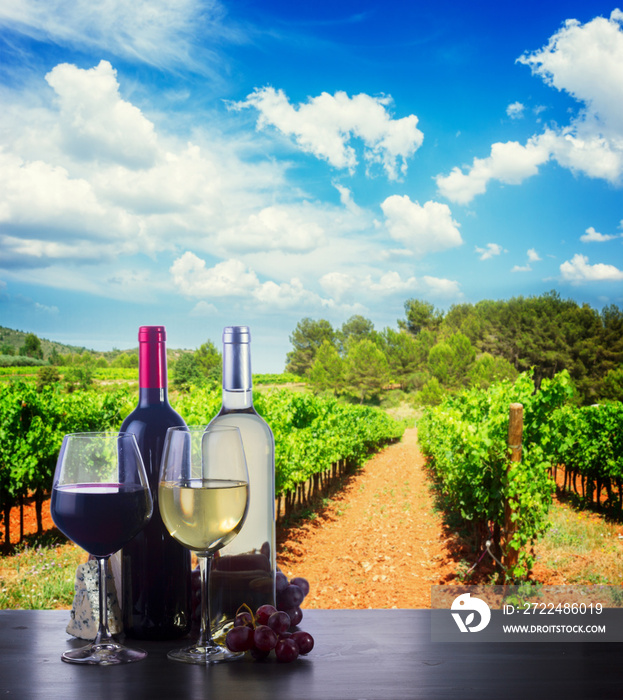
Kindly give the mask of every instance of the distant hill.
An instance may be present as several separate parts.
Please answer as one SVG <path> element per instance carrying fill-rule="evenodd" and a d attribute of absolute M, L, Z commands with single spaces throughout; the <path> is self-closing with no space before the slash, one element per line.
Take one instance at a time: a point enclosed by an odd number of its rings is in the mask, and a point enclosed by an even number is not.
<path fill-rule="evenodd" d="M 21 349 L 25 343 L 25 339 L 29 332 L 20 331 L 0 326 L 0 354 L 12 354 L 19 355 Z M 68 345 L 45 339 L 38 336 L 41 342 L 44 358 L 45 360 L 52 354 L 54 350 L 59 354 L 81 353 L 88 348 Z M 12 352 L 6 352 L 11 348 Z"/>
<path fill-rule="evenodd" d="M 97 351 L 81 346 L 76 346 L 64 344 L 37 336 L 40 340 L 44 358 L 46 361 L 54 351 L 60 355 L 64 355 L 80 353 L 87 351 L 91 353 L 96 357 L 104 357 L 109 362 L 121 354 L 138 354 L 138 346 L 125 350 L 113 349 L 109 351 Z M 21 349 L 24 345 L 26 336 L 31 333 L 0 326 L 0 355 L 19 355 Z M 188 349 L 175 349 L 167 347 L 167 356 L 170 362 L 180 358 L 182 354 L 195 352 Z"/>

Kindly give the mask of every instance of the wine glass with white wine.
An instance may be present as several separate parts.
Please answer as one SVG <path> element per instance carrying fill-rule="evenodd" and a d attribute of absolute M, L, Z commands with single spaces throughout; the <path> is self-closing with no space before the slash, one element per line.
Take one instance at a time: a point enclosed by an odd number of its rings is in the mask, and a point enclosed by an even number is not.
<path fill-rule="evenodd" d="M 190 427 L 181 426 L 168 428 L 164 444 L 159 483 L 158 502 L 163 522 L 174 539 L 195 553 L 199 560 L 201 576 L 201 626 L 199 639 L 188 647 L 170 651 L 167 656 L 172 660 L 196 664 L 211 664 L 242 657 L 241 652 L 232 652 L 212 639 L 209 616 L 208 585 L 213 554 L 233 539 L 242 527 L 247 512 L 249 495 L 249 482 L 244 450 L 240 432 L 236 426 Z"/>

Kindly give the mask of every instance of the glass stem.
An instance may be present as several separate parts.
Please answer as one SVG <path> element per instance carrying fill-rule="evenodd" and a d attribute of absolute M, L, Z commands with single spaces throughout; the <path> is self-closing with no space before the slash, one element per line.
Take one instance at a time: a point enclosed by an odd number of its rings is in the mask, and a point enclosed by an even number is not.
<path fill-rule="evenodd" d="M 97 645 L 114 643 L 109 629 L 108 622 L 107 587 L 107 565 L 108 557 L 97 557 L 99 584 L 99 625 L 97 634 L 93 643 Z"/>
<path fill-rule="evenodd" d="M 200 636 L 198 646 L 207 648 L 213 646 L 213 641 L 211 631 L 209 608 L 209 584 L 212 561 L 212 554 L 198 556 L 200 566 L 201 588 L 201 621 Z"/>

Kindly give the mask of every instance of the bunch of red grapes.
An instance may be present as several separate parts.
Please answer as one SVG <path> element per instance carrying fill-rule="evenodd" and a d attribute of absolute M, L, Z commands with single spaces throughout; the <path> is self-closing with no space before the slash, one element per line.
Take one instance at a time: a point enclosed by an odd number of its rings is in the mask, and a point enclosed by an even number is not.
<path fill-rule="evenodd" d="M 294 661 L 301 655 L 305 655 L 313 649 L 314 643 L 313 637 L 307 632 L 295 629 L 302 619 L 303 614 L 300 606 L 309 591 L 309 585 L 305 578 L 297 577 L 289 581 L 281 571 L 277 571 L 276 584 L 276 597 L 277 607 L 270 605 L 263 605 L 258 608 L 254 616 L 250 610 L 237 612 L 233 627 L 226 635 L 226 645 L 232 651 L 249 652 L 256 660 L 267 658 L 273 650 L 278 661 L 286 663 Z"/>

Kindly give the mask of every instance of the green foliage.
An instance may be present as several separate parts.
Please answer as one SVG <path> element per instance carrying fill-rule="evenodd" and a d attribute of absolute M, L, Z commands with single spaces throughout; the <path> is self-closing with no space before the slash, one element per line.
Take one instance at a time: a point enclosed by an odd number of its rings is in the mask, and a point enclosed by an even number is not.
<path fill-rule="evenodd" d="M 46 363 L 42 360 L 25 356 L 7 355 L 0 355 L 0 367 L 35 367 L 42 366 Z"/>
<path fill-rule="evenodd" d="M 601 394 L 603 398 L 616 401 L 623 401 L 623 365 L 614 369 L 608 371 L 603 380 Z"/>
<path fill-rule="evenodd" d="M 347 321 L 343 323 L 341 329 L 337 335 L 339 340 L 341 350 L 343 354 L 347 354 L 349 345 L 354 342 L 366 339 L 374 341 L 377 335 L 372 321 L 360 315 L 355 315 L 350 317 Z"/>
<path fill-rule="evenodd" d="M 362 402 L 379 396 L 389 380 L 389 368 L 387 360 L 382 350 L 372 340 L 364 339 L 365 340 L 354 341 L 350 344 L 346 361 L 345 373 L 346 377 L 346 388 L 349 394 L 358 398 Z"/>
<path fill-rule="evenodd" d="M 127 391 L 108 392 L 80 391 L 69 394 L 62 393 L 57 386 L 46 385 L 39 389 L 33 382 L 20 382 L 0 385 L 0 509 L 7 513 L 19 496 L 34 493 L 39 496 L 50 492 L 52 484 L 52 478 L 63 435 L 70 432 L 78 432 L 118 428 L 123 416 L 130 410 Z"/>
<path fill-rule="evenodd" d="M 286 371 L 302 376 L 311 368 L 317 351 L 325 340 L 334 343 L 336 339 L 336 334 L 330 323 L 323 319 L 315 321 L 308 317 L 299 321 L 290 338 L 293 348 L 287 355 Z"/>
<path fill-rule="evenodd" d="M 550 434 L 548 457 L 552 464 L 562 464 L 571 477 L 574 484 L 576 475 L 581 476 L 584 482 L 584 496 L 590 500 L 594 498 L 596 488 L 604 486 L 609 494 L 610 505 L 623 506 L 623 405 L 620 401 L 605 404 L 572 408 L 564 405 L 554 413 L 548 429 Z"/>
<path fill-rule="evenodd" d="M 318 350 L 315 357 L 314 362 L 307 374 L 307 381 L 316 393 L 321 392 L 332 392 L 335 396 L 343 389 L 345 380 L 345 371 L 344 362 L 340 356 L 336 347 L 326 339 Z"/>
<path fill-rule="evenodd" d="M 406 321 L 400 320 L 398 322 L 399 327 L 408 331 L 414 335 L 418 335 L 423 330 L 427 330 L 435 332 L 440 326 L 443 316 L 442 312 L 436 309 L 433 304 L 422 300 L 414 299 L 409 299 L 404 303 Z"/>
<path fill-rule="evenodd" d="M 209 340 L 200 346 L 194 354 L 194 358 L 201 372 L 208 381 L 220 381 L 222 373 L 222 359 L 221 354 L 212 341 Z"/>
<path fill-rule="evenodd" d="M 480 389 L 487 389 L 492 383 L 506 380 L 515 381 L 519 373 L 515 368 L 506 358 L 500 357 L 495 357 L 489 353 L 484 353 L 473 363 L 468 372 L 468 378 L 469 386 Z"/>
<path fill-rule="evenodd" d="M 173 366 L 172 377 L 172 383 L 175 388 L 184 391 L 188 391 L 193 386 L 200 386 L 205 384 L 205 377 L 201 370 L 201 366 L 193 353 L 183 353 Z"/>
<path fill-rule="evenodd" d="M 404 425 L 388 416 L 385 412 L 378 408 L 343 404 L 330 397 L 321 397 L 285 389 L 277 389 L 257 394 L 255 398 L 255 407 L 272 429 L 275 439 L 276 495 L 294 490 L 297 484 L 306 480 L 312 475 L 326 469 L 338 460 L 345 459 L 358 463 L 369 454 L 393 439 L 400 437 L 404 431 Z M 221 393 L 219 389 L 206 387 L 181 395 L 174 406 L 189 424 L 207 424 L 219 411 L 221 404 Z"/>
<path fill-rule="evenodd" d="M 474 389 L 466 390 L 446 399 L 437 407 L 427 409 L 418 424 L 418 435 L 423 453 L 428 456 L 452 509 L 464 519 L 495 530 L 504 526 L 504 504 L 512 500 L 516 513 L 515 532 L 511 541 L 512 547 L 522 553 L 515 571 L 509 573 L 513 578 L 527 574 L 532 564 L 531 555 L 527 548 L 547 528 L 547 514 L 554 486 L 547 473 L 551 464 L 552 432 L 549 426 L 554 411 L 563 405 L 572 396 L 572 386 L 567 372 L 560 373 L 550 380 L 542 380 L 540 390 L 536 394 L 532 372 L 525 372 L 513 383 L 507 381 L 494 384 L 486 391 Z M 509 470 L 507 446 L 509 405 L 517 402 L 522 404 L 524 420 L 522 460 Z"/>
<path fill-rule="evenodd" d="M 51 365 L 47 365 L 40 368 L 37 374 L 37 390 L 41 391 L 44 386 L 56 384 L 60 382 L 61 376 L 57 367 Z"/>
<path fill-rule="evenodd" d="M 30 333 L 25 336 L 24 344 L 21 349 L 21 354 L 38 359 L 43 359 L 43 352 L 40 339 L 34 333 Z"/>

